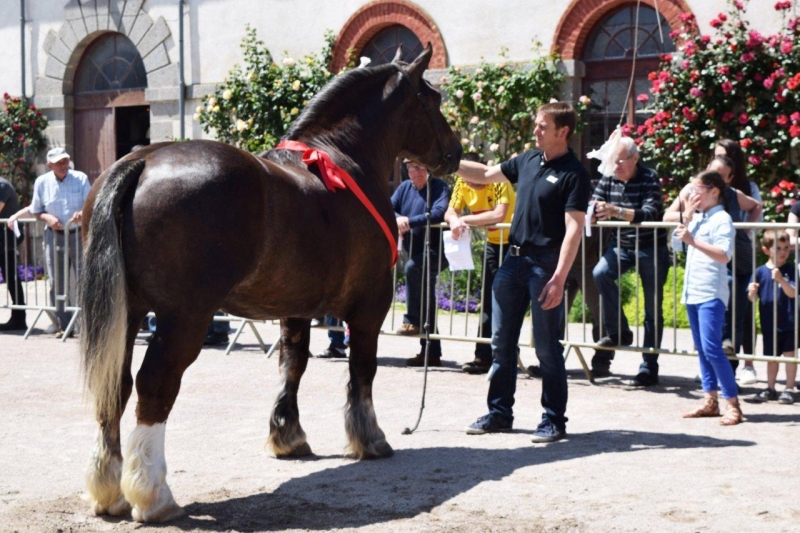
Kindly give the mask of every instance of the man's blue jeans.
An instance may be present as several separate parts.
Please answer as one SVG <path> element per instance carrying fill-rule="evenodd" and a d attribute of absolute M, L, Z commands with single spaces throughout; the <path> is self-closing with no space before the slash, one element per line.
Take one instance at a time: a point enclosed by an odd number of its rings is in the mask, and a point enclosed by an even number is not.
<path fill-rule="evenodd" d="M 347 347 L 345 343 L 345 334 L 343 331 L 333 330 L 328 330 L 328 337 L 330 342 L 329 347 L 341 350 L 346 350 Z M 330 315 L 325 315 L 324 325 L 328 327 L 341 327 L 345 324 L 338 319 Z"/>
<path fill-rule="evenodd" d="M 559 328 L 564 312 L 564 302 L 555 308 L 545 311 L 537 300 L 545 285 L 551 278 L 557 267 L 559 252 L 538 253 L 533 257 L 506 257 L 495 278 L 493 286 L 493 327 L 492 344 L 493 358 L 492 375 L 487 399 L 490 415 L 513 422 L 513 409 L 517 375 L 517 347 L 526 311 L 531 303 L 534 336 L 536 340 L 536 351 L 542 374 L 542 390 L 541 402 L 545 412 L 542 416 L 552 422 L 561 432 L 566 430 L 567 381 L 562 346 L 559 341 Z"/>
<path fill-rule="evenodd" d="M 660 348 L 663 331 L 663 290 L 670 264 L 669 255 L 665 246 L 658 246 L 655 251 L 652 244 L 639 247 L 639 271 L 645 307 L 643 347 Z M 620 313 L 621 317 L 621 328 L 618 320 L 619 292 L 617 281 L 619 276 L 636 266 L 636 254 L 635 250 L 610 245 L 594 269 L 593 276 L 597 287 L 602 297 L 603 323 L 606 335 L 617 336 L 620 331 L 624 333 L 630 329 L 624 312 Z M 658 354 L 643 354 L 643 361 L 638 371 L 658 375 Z"/>

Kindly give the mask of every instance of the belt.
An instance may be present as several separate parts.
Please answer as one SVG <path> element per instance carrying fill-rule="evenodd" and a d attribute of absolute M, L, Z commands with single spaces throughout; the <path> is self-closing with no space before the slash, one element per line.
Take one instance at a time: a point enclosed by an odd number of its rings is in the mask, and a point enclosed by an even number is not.
<path fill-rule="evenodd" d="M 56 233 L 60 234 L 64 234 L 66 233 L 65 230 L 61 230 L 53 229 L 49 228 Z M 80 230 L 79 226 L 78 228 L 74 228 L 70 229 L 68 233 L 71 234 L 76 232 Z"/>
<path fill-rule="evenodd" d="M 541 247 L 526 245 L 521 246 L 513 245 L 509 245 L 509 255 L 513 257 L 530 257 L 538 253 L 550 253 L 559 252 L 561 248 L 553 247 Z"/>

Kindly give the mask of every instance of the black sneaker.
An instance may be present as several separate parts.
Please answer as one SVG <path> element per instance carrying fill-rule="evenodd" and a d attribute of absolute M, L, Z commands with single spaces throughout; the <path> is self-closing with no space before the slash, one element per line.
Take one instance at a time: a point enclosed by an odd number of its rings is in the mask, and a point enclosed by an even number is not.
<path fill-rule="evenodd" d="M 526 368 L 527 373 L 530 377 L 535 378 L 541 378 L 542 374 L 540 366 L 536 365 L 531 365 Z"/>
<path fill-rule="evenodd" d="M 492 365 L 492 360 L 484 360 L 477 357 L 472 361 L 464 364 L 461 368 L 463 372 L 470 374 L 487 374 Z"/>
<path fill-rule="evenodd" d="M 791 391 L 788 390 L 788 389 L 781 392 L 777 400 L 779 404 L 790 405 L 794 403 L 794 397 Z"/>
<path fill-rule="evenodd" d="M 531 439 L 532 443 L 546 443 L 558 441 L 566 437 L 566 431 L 559 430 L 553 423 L 548 420 L 543 420 L 534 432 Z"/>
<path fill-rule="evenodd" d="M 776 390 L 768 388 L 753 396 L 752 401 L 760 403 L 771 401 L 778 401 L 779 396 Z"/>
<path fill-rule="evenodd" d="M 494 417 L 490 413 L 481 417 L 474 423 L 467 427 L 466 432 L 469 435 L 480 435 L 488 433 L 503 432 L 507 432 L 512 430 L 513 422 Z"/>
<path fill-rule="evenodd" d="M 600 339 L 597 343 L 598 346 L 609 348 L 619 346 L 630 346 L 633 342 L 633 332 L 629 330 L 627 331 L 623 331 L 621 341 L 620 340 L 617 334 L 608 335 Z"/>
<path fill-rule="evenodd" d="M 229 338 L 227 334 L 212 333 L 214 334 L 207 335 L 204 340 L 204 345 L 209 346 L 228 344 Z"/>
<path fill-rule="evenodd" d="M 659 379 L 658 375 L 654 375 L 650 373 L 644 372 L 640 372 L 632 379 L 628 383 L 628 385 L 636 387 L 645 387 L 654 386 L 659 384 Z"/>
<path fill-rule="evenodd" d="M 599 378 L 610 377 L 612 374 L 609 367 L 596 366 L 591 369 L 591 374 L 593 378 Z"/>
<path fill-rule="evenodd" d="M 329 346 L 325 351 L 315 356 L 317 358 L 327 359 L 332 358 L 345 358 L 347 357 L 345 349 Z"/>

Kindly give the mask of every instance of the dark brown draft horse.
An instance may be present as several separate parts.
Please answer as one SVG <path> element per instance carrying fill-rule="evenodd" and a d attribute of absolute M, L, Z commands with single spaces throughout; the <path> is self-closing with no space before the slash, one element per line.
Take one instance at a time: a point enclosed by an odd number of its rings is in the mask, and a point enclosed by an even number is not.
<path fill-rule="evenodd" d="M 379 331 L 392 299 L 391 270 L 392 255 L 386 234 L 350 190 L 328 191 L 315 165 L 305 166 L 300 153 L 274 149 L 258 157 L 219 142 L 160 143 L 124 157 L 95 182 L 84 209 L 86 238 L 81 345 L 86 383 L 94 398 L 99 431 L 86 479 L 94 513 L 118 515 L 131 511 L 136 521 L 165 521 L 181 513 L 166 482 L 165 425 L 179 391 L 182 375 L 199 355 L 208 323 L 217 309 L 255 319 L 281 318 L 280 369 L 284 382 L 271 415 L 268 443 L 279 458 L 312 453 L 299 420 L 297 391 L 308 360 L 311 317 L 330 314 L 347 320 L 352 334 L 345 425 L 350 450 L 355 458 L 389 457 L 393 452 L 378 424 L 371 400 Z M 285 137 L 324 151 L 355 180 L 396 237 L 397 232 L 387 181 L 396 158 L 402 155 L 419 160 L 439 176 L 456 170 L 462 147 L 440 112 L 441 95 L 421 78 L 432 54 L 429 47 L 410 65 L 398 62 L 350 71 L 336 78 L 316 96 Z M 156 312 L 157 330 L 135 380 L 138 395 L 137 424 L 122 454 L 119 422 L 134 385 L 131 369 L 132 347 L 141 321 L 150 308 Z"/>

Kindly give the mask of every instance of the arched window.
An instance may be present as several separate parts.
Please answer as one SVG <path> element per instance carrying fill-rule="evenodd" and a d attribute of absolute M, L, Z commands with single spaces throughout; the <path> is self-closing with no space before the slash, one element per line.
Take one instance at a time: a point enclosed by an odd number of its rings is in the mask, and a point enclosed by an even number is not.
<path fill-rule="evenodd" d="M 394 57 L 398 47 L 402 49 L 402 60 L 408 62 L 416 58 L 423 49 L 422 45 L 418 37 L 409 29 L 401 25 L 393 25 L 381 31 L 366 44 L 361 54 L 363 56 L 369 57 L 372 61 L 372 65 L 382 64 L 391 62 Z"/>
<path fill-rule="evenodd" d="M 647 78 L 648 73 L 657 69 L 660 54 L 672 52 L 676 48 L 668 35 L 671 29 L 666 19 L 649 6 L 641 5 L 639 10 L 638 33 L 636 22 L 636 4 L 631 4 L 620 8 L 607 15 L 592 31 L 586 42 L 582 56 L 586 66 L 583 92 L 592 98 L 593 104 L 600 107 L 590 113 L 584 141 L 584 149 L 588 151 L 603 144 L 619 122 L 624 109 L 626 113 L 625 122 L 641 124 L 647 115 L 641 111 L 645 104 L 637 101 L 637 95 L 648 92 L 650 84 Z M 629 95 L 628 91 L 633 65 L 634 41 L 637 45 L 634 85 Z"/>
<path fill-rule="evenodd" d="M 146 72 L 142 59 L 134 44 L 125 36 L 121 34 L 115 33 L 97 39 L 84 54 L 77 69 L 75 80 L 75 93 L 87 93 L 142 88 L 147 87 Z"/>

